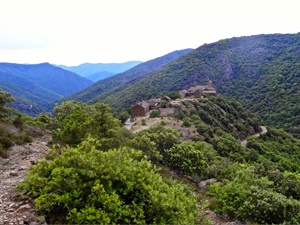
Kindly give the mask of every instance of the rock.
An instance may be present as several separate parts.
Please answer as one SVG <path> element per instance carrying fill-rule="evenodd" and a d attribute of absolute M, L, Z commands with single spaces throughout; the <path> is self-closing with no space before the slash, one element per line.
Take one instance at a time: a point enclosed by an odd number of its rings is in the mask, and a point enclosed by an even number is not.
<path fill-rule="evenodd" d="M 18 170 L 18 171 L 27 170 L 29 169 L 29 167 L 23 166 L 21 166 Z"/>
<path fill-rule="evenodd" d="M 41 143 L 51 139 L 51 135 L 47 135 L 47 136 L 34 139 L 32 145 L 12 146 L 12 147 L 9 153 L 9 159 L 3 159 L 0 157 L 0 219 L 0 225 L 6 225 L 11 224 L 15 225 L 20 224 L 31 224 L 35 225 L 40 224 L 46 225 L 45 221 L 46 220 L 37 216 L 34 208 L 31 199 L 21 199 L 19 193 L 16 192 L 16 186 L 25 179 L 26 175 L 26 171 L 31 167 L 30 163 L 35 165 L 39 160 L 43 158 L 48 151 L 49 147 Z M 21 194 L 25 194 L 29 191 L 25 190 Z"/>
<path fill-rule="evenodd" d="M 201 181 L 198 185 L 199 188 L 203 189 L 207 188 L 207 186 L 216 182 L 216 179 L 212 178 L 213 179 L 204 180 L 206 181 Z"/>
<path fill-rule="evenodd" d="M 31 210 L 31 206 L 28 204 L 27 204 L 20 206 L 17 210 L 18 213 L 21 213 L 29 210 L 30 208 Z"/>
<path fill-rule="evenodd" d="M 34 165 L 38 162 L 36 160 L 32 159 L 28 161 L 33 165 Z"/>
<path fill-rule="evenodd" d="M 40 223 L 36 222 L 31 222 L 30 225 L 40 225 Z"/>
<path fill-rule="evenodd" d="M 13 171 L 8 174 L 11 176 L 18 176 L 18 173 L 17 173 Z"/>

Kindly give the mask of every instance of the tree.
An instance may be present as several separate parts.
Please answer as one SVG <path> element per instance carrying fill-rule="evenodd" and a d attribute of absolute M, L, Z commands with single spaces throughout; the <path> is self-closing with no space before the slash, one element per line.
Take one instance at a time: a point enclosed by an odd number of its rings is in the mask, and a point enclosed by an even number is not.
<path fill-rule="evenodd" d="M 167 165 L 172 169 L 180 173 L 187 175 L 202 175 L 207 167 L 207 163 L 204 160 L 203 156 L 201 152 L 205 149 L 204 143 L 199 142 L 195 143 L 187 141 L 179 144 L 174 145 L 171 149 L 165 151 L 165 160 Z"/>
<path fill-rule="evenodd" d="M 172 92 L 167 95 L 173 100 L 177 100 L 175 99 L 181 98 L 181 95 L 177 92 Z"/>
<path fill-rule="evenodd" d="M 272 187 L 274 183 L 266 177 L 257 177 L 252 166 L 248 166 L 244 164 L 238 164 L 236 163 L 223 170 L 223 184 L 218 183 L 211 185 L 208 192 L 215 197 L 216 212 L 226 214 L 232 218 L 244 221 L 252 221 L 259 224 L 299 224 L 300 220 L 300 216 L 299 212 L 300 208 L 300 202 L 275 191 Z"/>
<path fill-rule="evenodd" d="M 227 157 L 237 155 L 242 155 L 244 150 L 240 143 L 231 135 L 227 133 L 223 133 L 221 136 L 214 139 L 213 139 L 212 143 L 214 148 L 220 155 L 221 156 Z"/>
<path fill-rule="evenodd" d="M 175 130 L 171 130 L 173 129 L 166 128 L 161 125 L 156 125 L 158 126 L 153 126 L 150 128 L 144 131 L 137 134 L 137 136 L 143 136 L 147 137 L 156 144 L 156 148 L 160 153 L 160 154 L 164 155 L 164 151 L 171 148 L 173 145 L 179 143 L 179 133 Z"/>
<path fill-rule="evenodd" d="M 56 138 L 63 141 L 67 144 L 74 146 L 82 142 L 86 138 L 90 135 L 91 136 L 98 139 L 101 143 L 103 149 L 107 149 L 117 147 L 123 143 L 124 139 L 124 129 L 122 125 L 118 119 L 114 118 L 109 107 L 104 104 L 98 104 L 91 106 L 84 103 L 77 102 L 73 101 L 65 102 L 60 106 L 56 106 L 54 110 L 58 124 L 60 128 L 57 132 L 54 132 Z"/>
<path fill-rule="evenodd" d="M 6 106 L 5 107 L 6 103 L 13 102 L 14 100 L 14 99 L 11 95 L 10 93 L 6 92 L 4 92 L 1 88 L 0 90 L 0 120 L 6 117 L 9 111 L 9 110 Z"/>
<path fill-rule="evenodd" d="M 34 198 L 35 207 L 38 211 L 58 220 L 74 224 L 190 224 L 194 224 L 199 215 L 199 211 L 196 206 L 196 198 L 189 189 L 185 186 L 163 178 L 158 174 L 158 169 L 148 161 L 144 159 L 142 152 L 129 148 L 121 148 L 104 152 L 96 148 L 98 140 L 93 139 L 89 139 L 75 148 L 69 148 L 60 156 L 51 161 L 41 161 L 29 172 L 29 176 L 18 188 L 28 190 L 26 195 Z M 55 220 L 50 222 L 55 224 Z"/>

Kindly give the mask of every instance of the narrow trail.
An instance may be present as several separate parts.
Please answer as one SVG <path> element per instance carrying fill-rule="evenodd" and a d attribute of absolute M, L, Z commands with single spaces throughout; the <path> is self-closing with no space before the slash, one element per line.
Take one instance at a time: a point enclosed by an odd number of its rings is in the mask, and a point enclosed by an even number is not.
<path fill-rule="evenodd" d="M 268 132 L 266 127 L 265 126 L 261 126 L 262 131 L 256 134 L 250 136 L 247 138 L 252 137 L 259 137 L 259 136 Z M 248 142 L 247 139 L 243 140 L 241 142 L 242 147 L 243 145 L 245 148 Z"/>
<path fill-rule="evenodd" d="M 27 224 L 31 225 L 46 224 L 44 218 L 36 216 L 33 204 L 30 199 L 20 199 L 18 194 L 15 190 L 18 184 L 24 180 L 26 176 L 27 172 L 34 163 L 35 165 L 37 161 L 44 158 L 44 157 L 48 152 L 49 149 L 47 145 L 51 138 L 51 134 L 45 134 L 45 135 L 34 139 L 32 142 L 21 146 L 13 146 L 9 153 L 9 158 L 7 159 L 0 158 L 0 224 L 7 224 L 11 225 L 20 224 Z"/>

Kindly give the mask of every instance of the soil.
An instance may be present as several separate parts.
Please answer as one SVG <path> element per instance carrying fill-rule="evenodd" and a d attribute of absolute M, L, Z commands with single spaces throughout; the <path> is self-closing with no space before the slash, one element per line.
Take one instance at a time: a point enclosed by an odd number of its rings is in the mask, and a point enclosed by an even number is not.
<path fill-rule="evenodd" d="M 21 199 L 20 196 L 16 190 L 17 185 L 25 179 L 27 172 L 38 160 L 43 159 L 48 152 L 48 143 L 51 139 L 51 135 L 47 133 L 40 137 L 35 138 L 32 142 L 21 146 L 13 146 L 9 152 L 9 157 L 6 159 L 0 158 L 0 224 L 7 224 L 11 225 L 18 224 L 27 224 L 31 225 L 46 224 L 45 218 L 37 215 L 34 208 L 32 200 L 28 199 Z"/>

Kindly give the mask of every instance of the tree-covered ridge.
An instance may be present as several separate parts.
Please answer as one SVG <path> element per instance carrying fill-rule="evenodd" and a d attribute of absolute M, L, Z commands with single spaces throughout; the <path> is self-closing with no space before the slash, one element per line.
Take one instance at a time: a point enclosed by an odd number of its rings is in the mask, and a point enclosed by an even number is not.
<path fill-rule="evenodd" d="M 157 70 L 174 60 L 183 55 L 193 50 L 191 49 L 185 49 L 183 50 L 178 50 L 140 64 L 122 73 L 117 74 L 111 77 L 99 81 L 87 88 L 74 94 L 64 98 L 59 101 L 72 100 L 81 101 L 86 102 L 91 101 L 99 95 L 103 93 L 107 92 L 116 87 L 124 83 L 130 82 L 131 84 L 137 82 L 140 78 L 147 74 Z"/>
<path fill-rule="evenodd" d="M 229 101 L 220 96 L 197 99 L 180 99 L 166 103 L 161 103 L 159 107 L 174 107 L 174 114 L 157 118 L 161 123 L 134 134 L 124 128 L 118 120 L 114 118 L 108 106 L 103 104 L 93 105 L 72 101 L 56 106 L 54 112 L 56 116 L 52 118 L 44 114 L 39 120 L 52 130 L 54 142 L 62 145 L 54 145 L 47 159 L 34 166 L 27 179 L 19 188 L 28 197 L 33 198 L 37 210 L 44 215 L 48 223 L 124 223 L 160 223 L 209 224 L 209 219 L 202 214 L 203 210 L 209 210 L 229 216 L 230 220 L 238 220 L 246 223 L 271 224 L 296 224 L 300 222 L 300 180 L 299 176 L 300 150 L 300 141 L 283 131 L 267 127 L 267 132 L 256 137 L 251 134 L 259 132 L 259 119 L 235 101 Z M 191 128 L 193 136 L 188 140 L 179 132 Z M 172 124 L 179 124 L 178 130 L 171 129 L 167 117 L 172 117 Z M 247 146 L 242 146 L 240 141 L 248 136 Z"/>
<path fill-rule="evenodd" d="M 84 78 L 74 73 L 62 69 L 46 63 L 36 64 L 24 64 L 0 63 L 0 87 L 7 92 L 9 92 L 14 96 L 16 100 L 13 106 L 23 113 L 27 113 L 32 115 L 49 110 L 49 103 L 64 96 L 69 95 L 82 89 L 92 84 L 90 80 Z"/>
<path fill-rule="evenodd" d="M 71 66 L 57 65 L 63 69 L 73 72 L 83 77 L 87 78 L 92 75 L 103 72 L 108 72 L 112 74 L 112 75 L 126 71 L 135 66 L 143 62 L 139 61 L 127 61 L 129 62 L 119 63 L 84 63 L 77 66 Z"/>
<path fill-rule="evenodd" d="M 221 131 L 233 135 L 237 140 L 242 140 L 255 133 L 258 133 L 260 130 L 260 122 L 258 118 L 253 114 L 243 108 L 241 104 L 233 100 L 227 100 L 223 97 L 219 95 L 214 97 L 189 99 L 181 99 L 177 101 L 172 101 L 172 106 L 175 110 L 174 111 L 174 116 L 179 119 L 186 121 L 190 124 L 194 124 L 202 140 L 209 142 L 213 139 L 216 133 Z"/>
<path fill-rule="evenodd" d="M 264 121 L 279 128 L 283 128 L 291 132 L 293 135 L 298 136 L 299 130 L 299 121 L 298 104 L 297 99 L 299 99 L 299 79 L 298 66 L 300 58 L 299 50 L 300 42 L 300 34 L 274 34 L 270 35 L 260 35 L 227 39 L 211 44 L 206 44 L 172 62 L 161 69 L 146 76 L 133 85 L 128 83 L 101 95 L 91 101 L 93 103 L 98 101 L 107 103 L 118 110 L 121 110 L 142 99 L 149 99 L 155 97 L 159 97 L 173 91 L 178 91 L 189 87 L 194 84 L 203 84 L 211 80 L 219 93 L 233 97 L 241 102 L 244 106 L 252 111 L 260 114 Z"/>

